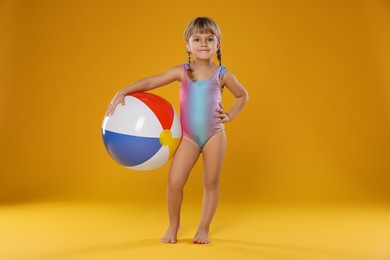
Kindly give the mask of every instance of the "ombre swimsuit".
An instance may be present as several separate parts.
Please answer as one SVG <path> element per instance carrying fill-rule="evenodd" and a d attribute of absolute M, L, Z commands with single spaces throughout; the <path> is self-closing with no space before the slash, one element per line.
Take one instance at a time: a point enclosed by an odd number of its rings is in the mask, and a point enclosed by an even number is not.
<path fill-rule="evenodd" d="M 191 80 L 187 73 L 189 66 L 187 63 L 182 63 L 185 75 L 180 87 L 180 118 L 183 131 L 183 135 L 195 142 L 202 149 L 210 138 L 220 131 L 225 129 L 223 123 L 217 123 L 221 119 L 215 116 L 218 112 L 215 110 L 220 107 L 220 103 L 222 99 L 222 89 L 220 83 L 220 78 L 222 78 L 226 70 L 225 66 L 220 66 L 208 80 Z"/>

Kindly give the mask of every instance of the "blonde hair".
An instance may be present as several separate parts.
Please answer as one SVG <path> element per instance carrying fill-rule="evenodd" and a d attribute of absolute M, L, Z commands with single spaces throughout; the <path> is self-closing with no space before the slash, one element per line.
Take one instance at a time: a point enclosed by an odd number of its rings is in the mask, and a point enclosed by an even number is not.
<path fill-rule="evenodd" d="M 189 39 L 193 34 L 198 33 L 210 33 L 216 36 L 219 42 L 220 42 L 221 38 L 221 33 L 219 28 L 215 21 L 212 18 L 208 17 L 197 17 L 193 19 L 192 19 L 187 26 L 184 32 L 184 38 L 188 43 Z M 217 51 L 217 56 L 219 63 L 220 67 L 221 65 L 221 61 L 222 55 L 219 47 Z M 187 51 L 188 63 L 190 63 L 190 53 L 191 52 Z"/>

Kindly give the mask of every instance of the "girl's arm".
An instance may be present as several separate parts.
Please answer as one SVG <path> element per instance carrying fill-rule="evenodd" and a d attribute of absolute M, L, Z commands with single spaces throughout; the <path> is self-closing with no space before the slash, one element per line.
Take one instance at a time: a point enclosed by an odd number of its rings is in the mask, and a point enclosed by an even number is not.
<path fill-rule="evenodd" d="M 174 81 L 179 81 L 182 79 L 182 75 L 183 71 L 181 66 L 177 66 L 172 68 L 171 68 L 164 72 L 163 73 L 147 77 L 143 79 L 137 81 L 118 91 L 112 100 L 108 108 L 107 107 L 106 115 L 109 116 L 113 114 L 118 104 L 120 103 L 124 106 L 124 97 L 128 94 L 136 92 L 148 91 L 149 90 L 166 85 Z"/>
<path fill-rule="evenodd" d="M 249 98 L 247 90 L 245 88 L 236 78 L 230 71 L 226 71 L 223 77 L 222 82 L 231 92 L 235 98 L 235 99 L 232 106 L 226 116 L 222 106 L 221 107 L 218 111 L 220 114 L 217 116 L 221 118 L 220 121 L 221 122 L 225 123 L 226 122 L 232 121 L 240 112 L 243 109 Z"/>

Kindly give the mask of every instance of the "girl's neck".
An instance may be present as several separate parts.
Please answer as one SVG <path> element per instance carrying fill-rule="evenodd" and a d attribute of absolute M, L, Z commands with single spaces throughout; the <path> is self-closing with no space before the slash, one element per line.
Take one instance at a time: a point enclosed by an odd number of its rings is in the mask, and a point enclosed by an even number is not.
<path fill-rule="evenodd" d="M 193 60 L 195 61 L 191 61 L 191 64 L 196 67 L 205 68 L 209 67 L 214 65 L 212 61 L 213 60 Z"/>

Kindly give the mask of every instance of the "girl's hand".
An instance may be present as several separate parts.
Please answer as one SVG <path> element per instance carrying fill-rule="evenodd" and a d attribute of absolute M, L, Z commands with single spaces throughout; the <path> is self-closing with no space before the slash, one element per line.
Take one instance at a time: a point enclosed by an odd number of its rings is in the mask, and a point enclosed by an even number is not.
<path fill-rule="evenodd" d="M 224 111 L 224 109 L 222 103 L 220 103 L 220 108 L 217 108 L 216 111 L 217 112 L 216 117 L 220 118 L 221 119 L 217 122 L 220 123 L 225 123 L 230 122 L 230 118 L 228 113 Z"/>
<path fill-rule="evenodd" d="M 114 97 L 110 104 L 109 105 L 106 112 L 106 116 L 112 116 L 118 104 L 120 104 L 125 105 L 124 96 L 124 95 L 119 92 L 114 96 Z"/>

